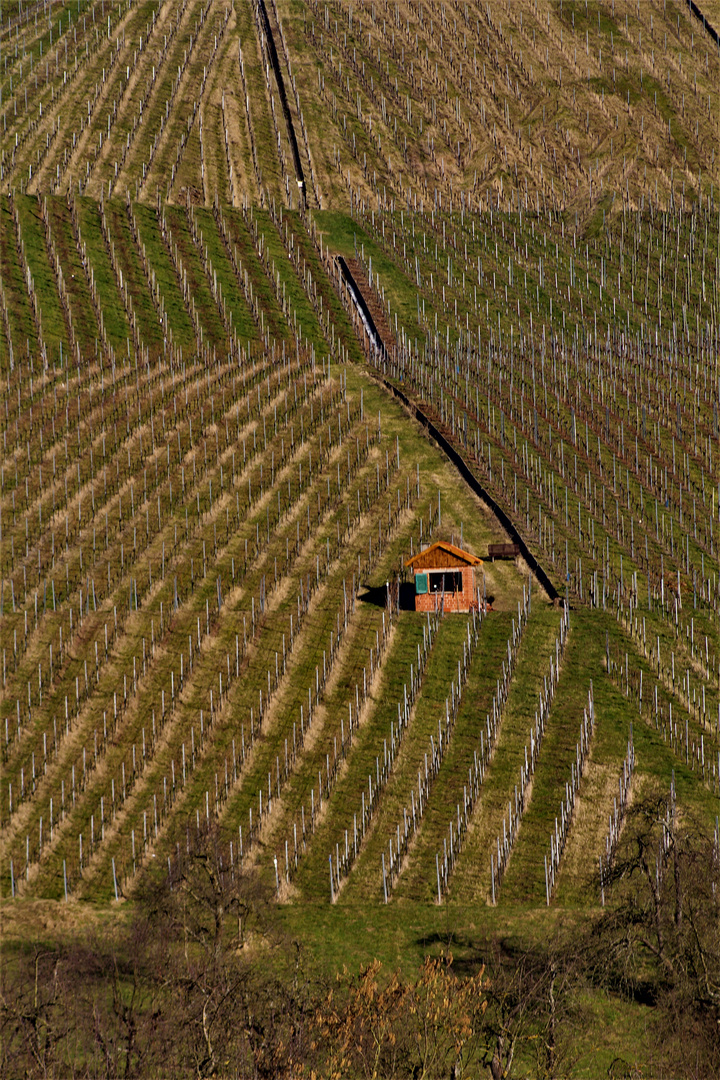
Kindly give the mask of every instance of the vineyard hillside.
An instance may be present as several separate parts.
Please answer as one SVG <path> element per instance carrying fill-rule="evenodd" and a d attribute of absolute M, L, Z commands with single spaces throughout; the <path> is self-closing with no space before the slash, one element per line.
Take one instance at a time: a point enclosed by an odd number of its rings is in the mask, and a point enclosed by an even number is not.
<path fill-rule="evenodd" d="M 477 1058 L 452 1050 L 476 1075 L 679 1075 L 685 1024 L 699 1075 L 712 1075 L 717 997 L 720 756 L 720 472 L 720 4 L 715 0 L 522 0 L 518 3 L 256 0 L 13 0 L 0 19 L 0 649 L 0 900 L 7 961 L 20 966 L 37 942 L 77 941 L 85 924 L 113 937 L 151 907 L 150 952 L 178 895 L 199 903 L 192 875 L 203 866 L 216 903 L 214 965 L 220 952 L 220 894 L 238 925 L 231 949 L 257 977 L 265 932 L 286 936 L 269 968 L 304 1019 L 313 1011 L 296 993 L 301 965 L 314 995 L 346 965 L 352 978 L 380 959 L 389 973 L 377 1000 L 391 1015 L 391 989 L 423 963 L 426 980 L 476 978 L 490 1005 Z M 159 1072 L 89 1028 L 77 1043 L 27 1033 L 27 1011 L 3 1006 L 7 1073 Z M 232 990 L 186 976 L 187 1031 L 198 1031 L 197 1069 L 178 1047 L 177 1073 L 257 1075 L 273 1036 L 248 1022 L 221 1065 Z M 450 613 L 442 589 L 418 611 L 409 559 L 439 539 L 479 557 L 469 613 Z M 129 969 L 99 977 L 97 1015 L 165 1017 L 165 990 L 137 1005 Z M 271 1045 L 304 1068 L 328 1069 L 303 1021 Z M 363 1073 L 330 1006 L 323 1034 L 351 1075 Z M 569 1054 L 561 1065 L 554 1023 L 557 991 Z M 556 950 L 573 938 L 573 976 Z M 263 929 L 242 936 L 248 911 Z M 637 929 L 652 909 L 651 942 Z"/>

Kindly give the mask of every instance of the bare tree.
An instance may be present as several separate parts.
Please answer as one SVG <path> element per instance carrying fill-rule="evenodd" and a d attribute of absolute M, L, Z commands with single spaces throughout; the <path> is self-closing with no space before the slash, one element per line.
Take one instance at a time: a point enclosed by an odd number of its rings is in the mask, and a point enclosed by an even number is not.
<path fill-rule="evenodd" d="M 679 1075 L 717 1075 L 720 1065 L 720 929 L 719 866 L 717 836 L 712 836 L 698 822 L 678 812 L 672 801 L 658 798 L 637 804 L 630 812 L 624 842 L 612 872 L 612 902 L 593 930 L 588 942 L 589 974 L 593 980 L 655 1006 L 658 1042 L 671 1068 Z"/>
<path fill-rule="evenodd" d="M 62 1051 L 62 1045 L 68 1034 L 70 1021 L 63 1007 L 63 982 L 62 955 L 60 950 L 37 946 L 30 955 L 17 954 L 11 959 L 4 949 L 0 998 L 0 1050 L 3 1075 L 13 1075 L 19 1061 L 26 1062 L 25 1069 L 30 1075 L 52 1075 Z"/>
<path fill-rule="evenodd" d="M 238 1075 L 273 1076 L 282 1075 L 284 1056 L 296 1042 L 303 1025 L 298 1023 L 293 986 L 282 983 L 262 955 L 269 952 L 276 956 L 280 948 L 293 954 L 271 915 L 272 890 L 256 872 L 246 872 L 231 863 L 218 830 L 211 828 L 188 837 L 188 842 L 171 863 L 169 873 L 148 882 L 142 902 L 142 918 L 151 933 L 152 972 L 172 1000 L 173 1028 L 180 1034 L 174 1050 L 179 1062 L 200 1078 L 224 1074 L 230 1066 Z"/>

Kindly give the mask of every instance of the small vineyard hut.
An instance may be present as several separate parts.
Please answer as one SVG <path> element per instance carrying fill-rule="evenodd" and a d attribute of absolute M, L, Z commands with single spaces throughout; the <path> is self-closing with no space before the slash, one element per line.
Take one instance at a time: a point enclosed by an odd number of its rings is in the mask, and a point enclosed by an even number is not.
<path fill-rule="evenodd" d="M 439 541 L 407 560 L 405 566 L 413 570 L 415 589 L 415 611 L 467 612 L 477 605 L 476 567 L 482 566 L 482 560 L 473 554 L 444 541 Z"/>

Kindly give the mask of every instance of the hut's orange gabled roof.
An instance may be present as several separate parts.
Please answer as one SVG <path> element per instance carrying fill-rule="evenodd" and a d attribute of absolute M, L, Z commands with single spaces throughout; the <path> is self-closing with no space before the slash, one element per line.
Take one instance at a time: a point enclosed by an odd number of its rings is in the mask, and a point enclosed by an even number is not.
<path fill-rule="evenodd" d="M 446 560 L 448 556 L 456 558 L 459 562 L 471 566 L 481 565 L 483 560 L 470 552 L 462 549 L 446 541 L 438 541 L 413 556 L 405 562 L 405 566 L 415 569 L 429 568 L 439 564 L 433 561 L 433 555 L 444 555 Z"/>

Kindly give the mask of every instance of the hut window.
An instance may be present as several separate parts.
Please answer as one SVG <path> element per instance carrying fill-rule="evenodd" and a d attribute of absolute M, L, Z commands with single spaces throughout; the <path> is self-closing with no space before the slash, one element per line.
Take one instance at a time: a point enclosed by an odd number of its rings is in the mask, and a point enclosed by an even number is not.
<path fill-rule="evenodd" d="M 415 573 L 415 582 L 416 594 L 426 594 L 428 591 L 428 575 L 424 573 Z"/>
<path fill-rule="evenodd" d="M 440 571 L 429 574 L 430 592 L 444 592 L 448 593 L 457 592 L 462 592 L 463 586 L 462 571 Z"/>

